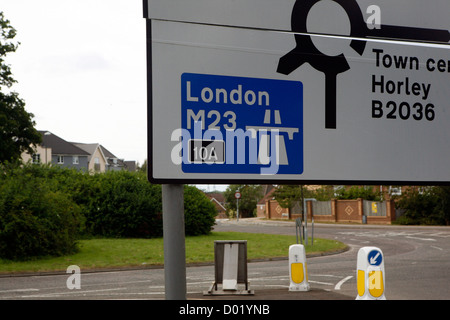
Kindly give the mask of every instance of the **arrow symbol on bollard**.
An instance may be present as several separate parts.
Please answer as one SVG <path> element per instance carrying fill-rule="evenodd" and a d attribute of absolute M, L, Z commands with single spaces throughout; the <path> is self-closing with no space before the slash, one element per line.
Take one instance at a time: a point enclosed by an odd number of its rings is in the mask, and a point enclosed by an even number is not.
<path fill-rule="evenodd" d="M 378 252 L 375 256 L 370 258 L 370 264 L 373 265 L 377 263 L 377 260 L 380 255 L 380 252 Z"/>

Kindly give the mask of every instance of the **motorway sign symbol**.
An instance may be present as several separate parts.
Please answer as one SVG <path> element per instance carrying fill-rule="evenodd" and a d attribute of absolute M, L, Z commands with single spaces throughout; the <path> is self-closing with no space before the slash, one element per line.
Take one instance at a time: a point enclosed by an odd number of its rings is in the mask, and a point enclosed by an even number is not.
<path fill-rule="evenodd" d="M 379 266 L 381 263 L 383 259 L 383 257 L 380 251 L 378 250 L 373 250 L 369 252 L 368 257 L 368 261 L 370 265 L 375 266 Z"/>
<path fill-rule="evenodd" d="M 182 140 L 181 144 L 182 170 L 187 173 L 222 173 L 301 174 L 303 170 L 303 89 L 302 82 L 202 74 L 184 73 L 181 77 L 181 116 Z"/>

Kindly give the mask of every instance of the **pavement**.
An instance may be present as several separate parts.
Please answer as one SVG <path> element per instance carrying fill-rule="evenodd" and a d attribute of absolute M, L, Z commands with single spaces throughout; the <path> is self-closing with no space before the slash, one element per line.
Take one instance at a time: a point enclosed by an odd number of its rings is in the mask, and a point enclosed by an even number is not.
<path fill-rule="evenodd" d="M 254 290 L 254 294 L 250 295 L 229 294 L 225 295 L 206 295 L 199 293 L 187 294 L 187 300 L 207 300 L 211 301 L 218 300 L 216 301 L 229 300 L 282 300 L 286 301 L 291 300 L 355 300 L 355 297 L 351 297 L 329 290 L 325 290 L 317 288 L 312 288 L 308 291 L 290 291 L 286 288 L 266 289 L 262 289 Z M 247 224 L 276 225 L 292 225 L 293 221 L 281 221 L 265 220 L 258 218 L 247 218 L 245 219 L 241 219 L 241 225 L 244 221 Z M 222 222 L 233 225 L 239 223 L 235 220 L 224 219 L 216 221 L 219 223 Z M 335 253 L 340 253 L 341 251 Z"/>
<path fill-rule="evenodd" d="M 287 289 L 271 289 L 255 290 L 254 295 L 204 295 L 200 293 L 191 294 L 187 294 L 187 300 L 215 300 L 219 301 L 226 300 L 282 300 L 286 301 L 291 300 L 356 300 L 354 298 L 331 291 L 324 290 L 316 288 L 312 288 L 308 291 L 303 292 L 301 291 L 290 291 Z"/>

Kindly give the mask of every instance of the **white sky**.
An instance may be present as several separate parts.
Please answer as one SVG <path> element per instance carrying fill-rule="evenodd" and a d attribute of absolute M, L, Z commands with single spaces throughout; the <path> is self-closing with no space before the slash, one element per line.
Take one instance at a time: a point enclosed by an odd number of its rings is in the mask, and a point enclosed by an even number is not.
<path fill-rule="evenodd" d="M 17 51 L 8 55 L 5 61 L 11 65 L 13 76 L 18 82 L 12 87 L 26 103 L 26 110 L 34 114 L 37 129 L 50 131 L 68 141 L 88 143 L 100 143 L 118 157 L 127 160 L 137 160 L 141 165 L 147 157 L 146 46 L 145 21 L 143 17 L 142 0 L 0 0 L 0 9 L 18 32 L 15 39 L 21 43 Z"/>

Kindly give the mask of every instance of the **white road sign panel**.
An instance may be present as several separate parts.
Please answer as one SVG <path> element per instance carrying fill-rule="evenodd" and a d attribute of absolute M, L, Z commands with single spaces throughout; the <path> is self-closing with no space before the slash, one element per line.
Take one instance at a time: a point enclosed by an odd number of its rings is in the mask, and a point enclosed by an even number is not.
<path fill-rule="evenodd" d="M 450 182 L 450 125 L 450 55 L 449 34 L 450 22 L 447 17 L 440 19 L 441 11 L 450 10 L 448 1 L 435 0 L 434 12 L 427 8 L 413 14 L 435 14 L 436 18 L 414 19 L 400 11 L 423 8 L 424 1 L 379 2 L 368 14 L 369 1 L 320 0 L 274 1 L 258 0 L 258 7 L 253 0 L 229 1 L 173 1 L 152 0 L 148 3 L 149 87 L 149 179 L 155 182 L 201 182 L 230 183 L 244 180 L 249 183 L 278 182 L 339 183 L 437 184 Z M 219 9 L 227 5 L 234 15 L 221 15 Z M 255 7 L 253 13 L 242 11 L 251 7 Z M 394 8 L 399 18 L 396 25 Z M 381 12 L 381 19 L 377 19 L 376 12 Z M 257 22 L 256 17 L 268 17 Z M 394 2 L 406 6 L 392 6 Z"/>

